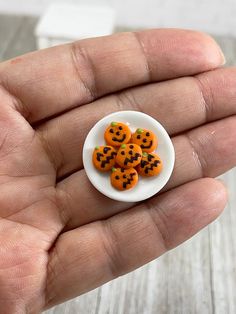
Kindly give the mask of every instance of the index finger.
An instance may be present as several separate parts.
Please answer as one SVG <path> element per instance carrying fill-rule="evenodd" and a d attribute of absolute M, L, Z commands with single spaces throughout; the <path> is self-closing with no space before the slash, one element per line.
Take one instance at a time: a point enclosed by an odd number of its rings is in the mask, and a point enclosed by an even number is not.
<path fill-rule="evenodd" d="M 103 95 L 137 85 L 184 76 L 191 75 L 218 67 L 224 62 L 222 52 L 214 41 L 207 35 L 192 31 L 169 29 L 159 29 L 133 33 L 122 33 L 110 36 L 83 40 L 75 43 L 39 51 L 0 64 L 0 83 L 20 101 L 13 102 L 18 106 L 18 110 L 32 123 L 52 116 L 90 102 Z"/>

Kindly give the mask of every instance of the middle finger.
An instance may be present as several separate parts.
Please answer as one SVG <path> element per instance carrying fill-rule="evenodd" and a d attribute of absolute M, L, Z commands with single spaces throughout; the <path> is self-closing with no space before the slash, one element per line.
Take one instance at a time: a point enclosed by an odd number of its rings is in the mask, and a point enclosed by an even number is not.
<path fill-rule="evenodd" d="M 235 104 L 236 96 L 236 91 L 235 87 L 236 79 L 236 68 L 230 68 L 228 69 L 220 69 L 201 74 L 197 77 L 189 77 L 128 89 L 118 94 L 111 95 L 84 106 L 75 109 L 42 124 L 37 130 L 50 156 L 54 162 L 57 170 L 58 179 L 76 171 L 82 169 L 82 150 L 84 141 L 87 134 L 93 125 L 104 116 L 112 112 L 122 110 L 136 110 L 145 112 L 161 122 L 171 136 L 172 135 L 191 129 L 204 123 L 228 116 L 236 113 L 236 108 Z"/>

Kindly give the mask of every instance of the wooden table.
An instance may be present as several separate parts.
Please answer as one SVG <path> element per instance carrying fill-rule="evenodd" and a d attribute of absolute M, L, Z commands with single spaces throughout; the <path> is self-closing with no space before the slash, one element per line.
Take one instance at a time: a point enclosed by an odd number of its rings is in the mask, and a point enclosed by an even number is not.
<path fill-rule="evenodd" d="M 89 293 L 54 308 L 45 313 L 49 314 L 60 314 L 64 313 L 71 314 L 190 314 L 194 313 L 201 314 L 215 313 L 220 314 L 236 314 L 236 308 L 236 207 L 236 171 L 230 171 L 222 177 L 229 190 L 229 203 L 225 211 L 219 219 L 190 240 L 184 244 L 155 261 L 127 275 L 117 279 Z M 0 16 L 0 61 L 5 60 L 36 49 L 33 32 L 37 19 L 30 17 Z M 232 38 L 216 38 L 222 47 L 229 65 L 236 64 L 236 40 Z"/>

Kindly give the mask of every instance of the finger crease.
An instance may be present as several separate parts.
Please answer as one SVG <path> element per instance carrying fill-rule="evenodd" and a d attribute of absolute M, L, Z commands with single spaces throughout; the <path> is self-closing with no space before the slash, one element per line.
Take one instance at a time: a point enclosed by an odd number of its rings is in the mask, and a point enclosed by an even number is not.
<path fill-rule="evenodd" d="M 71 57 L 74 68 L 80 81 L 89 95 L 89 101 L 92 101 L 96 99 L 97 91 L 96 85 L 95 69 L 92 61 L 89 56 L 85 51 L 86 50 L 82 48 L 78 42 L 76 42 L 71 44 Z M 79 65 L 81 62 L 85 64 L 86 68 L 86 69 L 90 74 L 90 78 L 91 82 L 88 81 L 82 77 L 82 72 Z"/>
<path fill-rule="evenodd" d="M 211 88 L 209 87 L 206 93 L 206 88 L 203 84 L 199 76 L 194 76 L 195 82 L 199 90 L 201 98 L 205 113 L 205 122 L 207 122 L 209 121 L 211 116 L 212 116 L 214 100 L 213 98 L 213 94 Z"/>
<path fill-rule="evenodd" d="M 124 91 L 120 93 L 117 93 L 116 96 L 116 101 L 117 105 L 120 110 L 127 110 L 127 107 L 132 109 L 133 111 L 134 109 L 140 112 L 143 112 L 143 109 L 140 104 L 136 99 L 133 92 L 129 91 Z"/>
<path fill-rule="evenodd" d="M 37 135 L 42 145 L 42 147 L 48 157 L 48 158 L 54 169 L 57 174 L 58 168 L 58 163 L 47 140 L 44 135 L 43 132 L 38 132 L 40 131 L 34 133 L 37 134 Z"/>
<path fill-rule="evenodd" d="M 147 56 L 147 52 L 144 44 L 140 37 L 138 32 L 132 32 L 132 33 L 134 36 L 140 48 L 145 60 L 145 65 L 148 76 L 148 80 L 149 82 L 153 81 L 152 76 L 151 66 L 150 66 Z"/>
<path fill-rule="evenodd" d="M 202 177 L 206 176 L 204 174 L 204 169 L 203 162 L 202 158 L 200 158 L 198 151 L 196 148 L 196 147 L 193 140 L 192 139 L 189 133 L 185 133 L 184 135 L 188 142 L 192 150 L 192 152 L 193 158 L 198 166 L 198 169 L 199 167 L 201 177 Z"/>
<path fill-rule="evenodd" d="M 58 206 L 60 213 L 60 215 L 62 218 L 65 226 L 69 223 L 70 219 L 71 213 L 69 213 L 69 209 L 71 208 L 71 201 L 73 201 L 73 198 L 69 192 L 62 188 L 57 185 L 56 189 L 56 193 L 58 201 Z"/>
<path fill-rule="evenodd" d="M 106 221 L 101 221 L 101 242 L 103 246 L 104 251 L 108 259 L 108 267 L 110 271 L 112 278 L 116 278 L 120 275 L 120 271 L 122 268 L 121 255 L 120 257 L 118 245 L 119 242 L 115 233 L 111 225 L 108 220 Z"/>
<path fill-rule="evenodd" d="M 61 272 L 63 273 L 67 271 L 64 267 L 64 266 L 59 256 L 59 254 L 57 250 L 57 245 L 56 245 L 50 249 L 49 254 L 49 260 L 47 266 L 47 274 L 48 274 L 46 283 L 45 294 L 45 307 L 46 307 L 56 299 L 57 295 L 57 293 L 54 285 L 55 279 L 59 276 L 57 275 Z M 57 270 L 56 272 L 56 267 L 54 266 L 57 266 Z"/>
<path fill-rule="evenodd" d="M 28 121 L 30 116 L 30 112 L 26 105 L 17 97 L 11 92 L 10 93 L 10 89 L 6 86 L 6 82 L 4 85 L 1 81 L 0 88 L 1 90 L 9 96 L 11 101 L 10 106 L 14 109 L 19 113 Z"/>
<path fill-rule="evenodd" d="M 169 244 L 170 242 L 171 237 L 168 230 L 168 226 L 166 221 L 168 218 L 168 216 L 166 220 L 166 216 L 164 212 L 161 208 L 157 207 L 154 201 L 150 200 L 150 201 L 144 203 L 144 204 L 146 208 L 146 212 L 150 217 L 150 218 L 156 229 L 163 245 L 163 247 L 164 251 L 168 251 L 170 248 Z"/>

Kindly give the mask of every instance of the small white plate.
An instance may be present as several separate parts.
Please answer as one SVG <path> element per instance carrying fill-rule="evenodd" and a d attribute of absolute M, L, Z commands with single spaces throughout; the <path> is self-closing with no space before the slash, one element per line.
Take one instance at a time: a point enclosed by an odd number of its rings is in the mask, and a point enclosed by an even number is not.
<path fill-rule="evenodd" d="M 141 201 L 151 197 L 158 192 L 165 186 L 169 179 L 173 170 L 175 158 L 174 148 L 171 140 L 168 134 L 162 125 L 150 116 L 141 112 L 135 111 L 119 111 L 106 116 L 97 122 L 87 135 L 83 149 L 83 160 L 84 168 L 89 179 L 96 189 L 108 197 L 117 201 L 134 202 Z M 121 122 L 128 124 L 132 132 L 134 132 L 138 128 L 148 129 L 154 132 L 158 138 L 158 146 L 155 152 L 158 154 L 163 162 L 163 170 L 158 176 L 146 178 L 139 176 L 139 180 L 136 186 L 132 189 L 124 191 L 119 191 L 112 187 L 110 180 L 110 172 L 106 173 L 99 172 L 94 166 L 92 160 L 92 155 L 95 147 L 98 146 L 105 145 L 104 134 L 106 127 L 113 121 Z"/>

